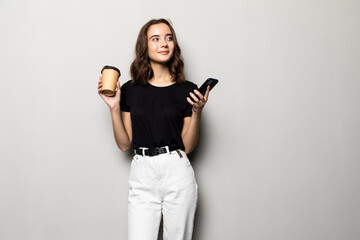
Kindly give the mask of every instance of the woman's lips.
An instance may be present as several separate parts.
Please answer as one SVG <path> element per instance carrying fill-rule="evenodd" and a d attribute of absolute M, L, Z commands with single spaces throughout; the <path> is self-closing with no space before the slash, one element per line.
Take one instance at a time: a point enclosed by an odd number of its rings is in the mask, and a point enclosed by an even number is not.
<path fill-rule="evenodd" d="M 169 53 L 169 51 L 163 51 L 158 53 L 165 55 Z"/>

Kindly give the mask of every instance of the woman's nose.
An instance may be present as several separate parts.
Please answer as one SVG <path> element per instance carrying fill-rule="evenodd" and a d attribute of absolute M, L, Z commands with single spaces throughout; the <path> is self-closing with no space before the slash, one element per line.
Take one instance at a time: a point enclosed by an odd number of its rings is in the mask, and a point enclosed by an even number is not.
<path fill-rule="evenodd" d="M 161 47 L 167 47 L 168 45 L 167 41 L 164 39 L 162 41 L 161 39 L 160 45 L 161 43 Z"/>

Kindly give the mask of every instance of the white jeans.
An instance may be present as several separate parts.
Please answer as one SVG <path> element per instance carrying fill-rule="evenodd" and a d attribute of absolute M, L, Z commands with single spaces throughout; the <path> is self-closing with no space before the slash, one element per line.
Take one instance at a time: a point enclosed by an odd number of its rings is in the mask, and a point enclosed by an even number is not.
<path fill-rule="evenodd" d="M 197 205 L 198 191 L 198 186 L 195 177 L 194 171 L 188 158 L 184 151 L 180 150 L 172 152 L 149 157 L 137 154 L 132 158 L 129 180 L 128 213 L 128 240 L 157 240 L 158 236 L 161 214 L 163 215 L 163 240 L 191 240 L 193 229 L 194 218 Z"/>

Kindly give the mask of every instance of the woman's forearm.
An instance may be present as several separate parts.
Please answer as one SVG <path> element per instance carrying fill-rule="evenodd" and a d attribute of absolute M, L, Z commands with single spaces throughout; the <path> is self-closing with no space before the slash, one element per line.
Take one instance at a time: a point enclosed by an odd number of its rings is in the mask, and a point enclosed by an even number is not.
<path fill-rule="evenodd" d="M 130 141 L 129 137 L 126 131 L 122 120 L 120 114 L 120 109 L 118 108 L 114 108 L 116 109 L 110 109 L 112 121 L 114 137 L 118 147 L 124 152 L 128 150 L 131 144 Z"/>
<path fill-rule="evenodd" d="M 198 114 L 193 113 L 190 121 L 189 126 L 187 131 L 183 137 L 183 142 L 185 149 L 185 153 L 187 154 L 193 151 L 196 145 L 198 140 L 200 123 L 201 118 L 201 114 L 202 113 Z"/>

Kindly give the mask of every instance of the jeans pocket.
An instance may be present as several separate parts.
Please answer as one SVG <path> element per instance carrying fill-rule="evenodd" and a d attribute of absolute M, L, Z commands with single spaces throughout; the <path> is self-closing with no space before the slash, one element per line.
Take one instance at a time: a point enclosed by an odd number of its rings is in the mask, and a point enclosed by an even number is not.
<path fill-rule="evenodd" d="M 134 155 L 134 156 L 131 161 L 130 168 L 129 180 L 136 178 L 137 166 L 140 160 L 140 159 L 139 155 Z"/>
<path fill-rule="evenodd" d="M 176 154 L 178 159 L 183 162 L 188 166 L 188 165 L 192 165 L 191 164 L 187 155 L 183 150 L 179 149 L 178 149 Z"/>
<path fill-rule="evenodd" d="M 134 155 L 131 161 L 131 167 L 132 167 L 138 164 L 140 156 L 138 155 Z"/>

